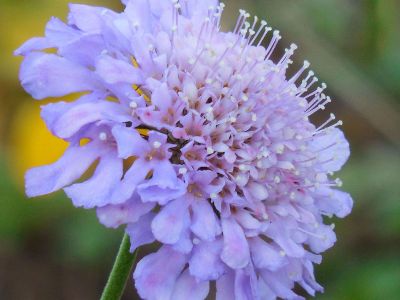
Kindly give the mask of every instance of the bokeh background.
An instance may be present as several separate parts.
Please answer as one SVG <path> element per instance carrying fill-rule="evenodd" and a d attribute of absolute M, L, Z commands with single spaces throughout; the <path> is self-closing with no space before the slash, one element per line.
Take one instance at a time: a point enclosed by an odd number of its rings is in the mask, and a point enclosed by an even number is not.
<path fill-rule="evenodd" d="M 315 299 L 356 300 L 400 299 L 400 88 L 400 0 L 226 0 L 227 9 L 224 19 L 226 28 L 235 22 L 238 8 L 247 8 L 251 13 L 267 19 L 272 26 L 280 30 L 284 38 L 281 46 L 286 47 L 292 42 L 298 43 L 297 63 L 301 64 L 304 59 L 309 59 L 320 79 L 328 83 L 328 92 L 335 101 L 330 107 L 344 122 L 344 129 L 352 145 L 352 157 L 340 175 L 344 182 L 344 188 L 352 193 L 355 203 L 353 214 L 337 223 L 338 241 L 335 247 L 326 253 L 323 264 L 317 267 L 318 279 L 326 289 L 325 295 L 318 295 Z M 39 117 L 40 103 L 31 99 L 20 87 L 18 81 L 18 69 L 21 59 L 12 56 L 13 50 L 29 37 L 42 35 L 45 24 L 51 15 L 66 19 L 68 0 L 0 0 L 0 299 L 14 300 L 81 299 L 98 299 L 112 263 L 122 232 L 108 230 L 98 224 L 94 212 L 75 209 L 62 193 L 31 200 L 25 198 L 23 188 L 23 173 L 30 167 L 53 162 L 66 147 L 64 143 L 52 137 L 46 130 Z M 113 7 L 118 10 L 122 8 L 118 0 L 84 0 L 76 2 Z M 124 299 L 137 299 L 131 283 L 129 285 Z"/>

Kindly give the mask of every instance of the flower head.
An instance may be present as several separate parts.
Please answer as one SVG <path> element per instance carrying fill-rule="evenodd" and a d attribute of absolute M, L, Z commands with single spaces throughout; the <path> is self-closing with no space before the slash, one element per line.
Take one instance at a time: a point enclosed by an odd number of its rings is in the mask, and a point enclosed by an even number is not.
<path fill-rule="evenodd" d="M 241 10 L 233 32 L 221 32 L 220 25 L 224 5 L 214 0 L 193 1 L 124 0 L 126 7 L 122 14 L 103 8 L 71 4 L 67 25 L 54 17 L 47 25 L 45 37 L 31 39 L 15 52 L 24 56 L 20 76 L 23 87 L 36 99 L 80 93 L 79 99 L 71 103 L 60 102 L 43 106 L 42 117 L 53 134 L 69 142 L 70 146 L 61 159 L 52 165 L 35 168 L 26 173 L 26 191 L 29 196 L 43 195 L 63 188 L 76 207 L 97 208 L 99 221 L 110 228 L 124 225 L 131 238 L 132 252 L 141 245 L 158 241 L 162 245 L 158 251 L 143 258 L 134 272 L 135 286 L 143 299 L 203 299 L 209 294 L 209 281 L 216 281 L 218 299 L 301 299 L 293 290 L 296 283 L 312 295 L 323 289 L 314 279 L 313 264 L 321 261 L 320 254 L 332 246 L 336 240 L 332 225 L 325 225 L 326 217 L 344 217 L 351 211 L 352 201 L 348 194 L 336 189 L 341 183 L 339 179 L 332 179 L 332 175 L 342 167 L 349 155 L 349 146 L 333 114 L 321 125 L 312 124 L 309 117 L 323 109 L 332 100 L 323 93 L 326 86 L 317 87 L 313 71 L 306 72 L 309 62 L 291 76 L 286 73 L 297 45 L 291 45 L 279 60 L 273 61 L 272 55 L 281 37 L 278 31 L 274 31 L 265 23 Z M 74 184 L 92 164 L 97 167 L 89 179 Z M 55 54 L 45 51 L 56 48 Z"/>

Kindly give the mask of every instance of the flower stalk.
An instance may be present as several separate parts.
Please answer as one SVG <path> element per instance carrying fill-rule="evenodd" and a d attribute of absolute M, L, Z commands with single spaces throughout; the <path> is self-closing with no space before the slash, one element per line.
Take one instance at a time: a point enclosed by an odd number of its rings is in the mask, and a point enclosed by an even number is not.
<path fill-rule="evenodd" d="M 130 242 L 128 234 L 124 234 L 120 247 L 110 274 L 106 285 L 101 296 L 101 300 L 119 300 L 123 294 L 127 281 L 132 269 L 134 263 L 136 259 L 138 250 L 137 249 L 134 253 L 130 253 Z"/>

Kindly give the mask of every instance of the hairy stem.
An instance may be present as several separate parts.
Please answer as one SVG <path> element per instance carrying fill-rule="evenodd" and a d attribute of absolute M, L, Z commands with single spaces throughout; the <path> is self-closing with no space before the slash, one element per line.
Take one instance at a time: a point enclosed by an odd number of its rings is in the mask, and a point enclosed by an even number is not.
<path fill-rule="evenodd" d="M 128 234 L 124 234 L 120 247 L 106 285 L 101 296 L 101 300 L 119 300 L 122 296 L 133 265 L 137 256 L 137 250 L 132 254 L 130 251 L 130 242 Z"/>

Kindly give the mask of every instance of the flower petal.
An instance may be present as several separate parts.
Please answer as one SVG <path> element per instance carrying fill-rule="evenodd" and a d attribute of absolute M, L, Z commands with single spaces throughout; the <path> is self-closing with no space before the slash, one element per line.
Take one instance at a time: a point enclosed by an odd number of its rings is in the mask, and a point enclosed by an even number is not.
<path fill-rule="evenodd" d="M 268 198 L 268 191 L 265 185 L 258 183 L 254 182 L 250 182 L 246 188 L 247 188 L 249 192 L 252 197 L 257 200 L 262 201 Z"/>
<path fill-rule="evenodd" d="M 193 248 L 193 243 L 190 230 L 189 229 L 190 224 L 190 220 L 189 218 L 185 218 L 185 222 L 183 226 L 184 228 L 180 236 L 179 240 L 175 243 L 173 244 L 173 248 L 174 250 L 182 253 L 187 254 L 191 252 Z"/>
<path fill-rule="evenodd" d="M 118 184 L 115 188 L 110 198 L 112 203 L 116 204 L 125 202 L 127 199 L 131 198 L 138 184 L 143 181 L 151 169 L 147 161 L 141 159 L 137 159 L 128 171 L 125 173 L 123 178 Z"/>
<path fill-rule="evenodd" d="M 154 219 L 152 225 L 152 229 L 153 233 L 157 240 L 163 243 L 170 244 L 174 244 L 179 240 L 184 229 L 185 220 L 189 218 L 188 210 L 186 203 L 182 199 L 178 199 L 170 202 L 160 211 Z"/>
<path fill-rule="evenodd" d="M 107 227 L 112 228 L 116 228 L 123 224 L 136 223 L 141 217 L 149 212 L 154 208 L 155 204 L 151 203 L 145 203 L 141 202 L 140 197 L 136 194 L 131 199 L 124 203 L 116 205 L 108 205 L 97 209 L 97 216 L 100 222 Z"/>
<path fill-rule="evenodd" d="M 314 152 L 318 153 L 318 162 L 321 163 L 316 165 L 321 171 L 328 172 L 334 172 L 339 171 L 349 158 L 350 154 L 350 149 L 349 144 L 341 130 L 337 128 L 333 128 L 326 133 L 322 135 L 318 135 L 312 139 L 309 145 L 310 150 Z"/>
<path fill-rule="evenodd" d="M 96 101 L 98 102 L 76 103 L 69 105 L 70 109 L 63 113 L 60 117 L 54 124 L 52 130 L 58 137 L 66 139 L 69 138 L 79 131 L 85 125 L 99 121 L 113 121 L 119 123 L 130 121 L 131 118 L 124 108 L 115 103 L 106 101 Z"/>
<path fill-rule="evenodd" d="M 186 185 L 182 180 L 178 179 L 175 171 L 170 162 L 166 161 L 159 161 L 155 166 L 153 173 L 153 177 L 138 186 L 137 189 L 138 192 L 144 202 L 157 202 L 161 205 L 164 205 L 170 201 L 178 198 L 186 193 Z"/>
<path fill-rule="evenodd" d="M 111 84 L 121 83 L 138 84 L 142 84 L 143 82 L 142 75 L 140 69 L 136 68 L 132 65 L 122 60 L 113 58 L 108 55 L 103 55 L 98 60 L 96 64 L 96 72 L 106 83 Z"/>
<path fill-rule="evenodd" d="M 220 277 L 216 282 L 216 286 L 217 290 L 216 295 L 216 300 L 228 300 L 237 299 L 235 298 L 235 294 L 234 281 L 235 281 L 233 272 L 231 271 Z"/>
<path fill-rule="evenodd" d="M 256 237 L 251 239 L 249 243 L 250 243 L 251 254 L 254 265 L 258 268 L 264 269 L 265 268 L 274 271 L 282 267 L 287 262 L 285 258 L 279 254 L 279 250 L 265 242 L 260 238 Z"/>
<path fill-rule="evenodd" d="M 191 205 L 193 213 L 192 218 L 192 222 L 191 229 L 193 233 L 203 240 L 210 241 L 214 240 L 216 235 L 220 233 L 221 229 L 219 225 L 215 214 L 210 204 L 205 200 L 200 200 L 196 201 L 193 201 Z"/>
<path fill-rule="evenodd" d="M 87 32 L 100 32 L 103 23 L 102 19 L 102 15 L 109 13 L 115 13 L 108 9 L 101 7 L 96 7 L 87 5 L 77 4 L 69 4 L 69 8 L 70 12 L 68 16 L 68 25 L 74 25 L 81 30 Z"/>
<path fill-rule="evenodd" d="M 50 48 L 54 46 L 49 40 L 43 37 L 37 37 L 30 39 L 22 45 L 16 50 L 14 51 L 14 55 L 18 55 L 25 56 L 31 52 L 32 51 L 36 51 L 45 49 Z"/>
<path fill-rule="evenodd" d="M 212 7 L 216 8 L 218 5 L 218 1 L 216 0 L 207 0 L 199 1 L 193 0 L 189 0 L 187 1 L 187 5 L 189 12 L 189 16 L 197 15 L 200 17 L 206 17 L 208 11 L 210 7 Z"/>
<path fill-rule="evenodd" d="M 171 247 L 163 246 L 158 252 L 146 256 L 138 263 L 133 276 L 135 281 L 135 285 L 141 298 L 146 299 L 170 300 L 173 292 L 176 281 L 179 275 L 184 267 L 186 260 L 184 255 L 171 249 Z"/>
<path fill-rule="evenodd" d="M 226 268 L 224 264 L 221 260 L 219 256 L 222 249 L 222 240 L 210 242 L 202 242 L 199 244 L 194 246 L 191 258 L 189 262 L 189 270 L 192 275 L 201 280 L 217 280 L 224 273 Z"/>
<path fill-rule="evenodd" d="M 288 217 L 284 219 L 282 216 L 282 220 L 271 222 L 267 230 L 268 237 L 272 238 L 283 250 L 286 255 L 293 257 L 303 257 L 305 251 L 301 244 L 298 243 L 293 239 L 292 234 L 298 226 L 296 221 Z"/>
<path fill-rule="evenodd" d="M 151 23 L 152 17 L 150 9 L 149 1 L 147 0 L 136 0 L 134 1 L 126 1 L 126 7 L 124 12 L 130 20 L 134 20 L 134 22 L 137 22 L 138 26 L 139 27 L 146 32 L 149 32 L 151 29 L 150 25 Z"/>
<path fill-rule="evenodd" d="M 105 47 L 104 38 L 100 35 L 82 35 L 82 36 L 66 44 L 59 47 L 58 54 L 73 62 L 77 63 L 85 67 L 93 69 L 95 65 L 96 58 L 101 54 Z"/>
<path fill-rule="evenodd" d="M 313 233 L 314 234 L 309 236 L 308 243 L 311 249 L 314 253 L 321 253 L 332 247 L 336 241 L 336 236 L 333 230 L 330 226 L 322 224 L 321 224 L 317 227 L 319 228 L 314 228 Z"/>
<path fill-rule="evenodd" d="M 316 282 L 315 280 L 314 273 L 314 269 L 313 265 L 310 261 L 306 261 L 304 264 L 302 280 L 299 283 L 309 294 L 313 296 L 315 295 L 315 291 L 322 292 L 324 291 L 323 287 Z"/>
<path fill-rule="evenodd" d="M 45 34 L 46 38 L 55 46 L 53 47 L 59 47 L 65 45 L 78 38 L 82 36 L 82 33 L 77 29 L 69 26 L 59 19 L 54 17 L 53 16 L 47 24 L 46 23 Z"/>
<path fill-rule="evenodd" d="M 124 126 L 114 126 L 112 130 L 113 135 L 116 139 L 118 150 L 118 156 L 125 159 L 131 157 L 131 156 L 140 157 L 146 152 L 150 151 L 150 147 L 145 139 L 143 139 L 137 131 L 131 128 L 128 128 Z"/>
<path fill-rule="evenodd" d="M 78 183 L 64 189 L 69 198 L 70 198 L 75 206 L 87 208 L 99 207 L 111 204 L 110 197 L 117 184 L 121 180 L 122 174 L 122 160 L 116 157 L 115 153 L 109 153 L 108 155 L 103 155 L 97 168 L 93 176 L 88 180 L 82 183 Z"/>
<path fill-rule="evenodd" d="M 173 293 L 171 299 L 178 300 L 185 300 L 189 299 L 194 300 L 202 300 L 206 298 L 209 292 L 209 281 L 197 281 L 194 277 L 190 275 L 187 270 L 181 274 L 178 279 L 175 285 Z"/>
<path fill-rule="evenodd" d="M 137 222 L 129 224 L 126 229 L 126 233 L 130 236 L 131 246 L 130 251 L 133 252 L 140 246 L 153 243 L 155 240 L 151 230 L 151 223 L 155 215 L 154 213 L 148 213 L 140 218 Z"/>
<path fill-rule="evenodd" d="M 43 166 L 31 169 L 27 172 L 25 177 L 26 193 L 29 197 L 33 197 L 48 194 L 58 190 L 70 184 L 79 178 L 99 156 L 101 152 L 98 151 L 97 145 L 91 143 L 82 147 L 74 146 L 69 147 L 61 158 L 55 163 L 51 165 Z"/>
<path fill-rule="evenodd" d="M 258 294 L 258 290 L 256 289 L 257 285 L 257 280 L 256 275 L 252 266 L 250 271 L 249 268 L 236 270 L 235 275 L 235 299 L 248 300 L 259 299 Z"/>
<path fill-rule="evenodd" d="M 263 224 L 258 220 L 251 215 L 248 211 L 244 210 L 238 210 L 236 214 L 235 213 L 235 217 L 237 221 L 244 229 L 253 230 L 259 229 Z"/>
<path fill-rule="evenodd" d="M 156 105 L 161 111 L 166 111 L 171 107 L 172 103 L 172 99 L 171 95 L 170 90 L 166 84 L 167 83 L 163 83 L 160 87 L 155 90 L 152 95 L 152 104 Z"/>
<path fill-rule="evenodd" d="M 53 54 L 50 54 L 34 52 L 26 56 L 21 66 L 20 73 L 20 78 L 23 88 L 36 99 L 40 100 L 49 97 L 61 97 L 76 92 L 91 91 L 98 87 L 97 82 L 92 72 L 75 63 L 71 62 L 66 59 Z"/>
<path fill-rule="evenodd" d="M 298 300 L 304 300 L 305 298 L 299 296 L 292 291 L 294 285 L 293 281 L 288 278 L 287 275 L 282 272 L 277 272 L 261 271 L 260 274 L 266 285 L 275 293 L 277 297 L 285 299 Z"/>
<path fill-rule="evenodd" d="M 71 109 L 80 104 L 89 103 L 95 103 L 105 98 L 103 94 L 97 93 L 91 93 L 81 97 L 77 100 L 73 102 L 66 102 L 62 101 L 54 103 L 51 103 L 41 106 L 41 117 L 45 122 L 49 130 L 55 135 L 54 128 L 59 119 Z"/>
<path fill-rule="evenodd" d="M 249 263 L 250 257 L 249 246 L 243 231 L 236 221 L 231 218 L 222 218 L 222 227 L 224 239 L 224 245 L 223 250 L 221 255 L 221 259 L 230 267 L 234 269 L 238 269 L 243 268 Z"/>
<path fill-rule="evenodd" d="M 328 214 L 333 214 L 340 218 L 344 218 L 351 212 L 353 205 L 353 201 L 351 196 L 347 193 L 337 190 L 329 189 L 325 189 L 315 197 L 316 203 L 320 210 Z"/>

